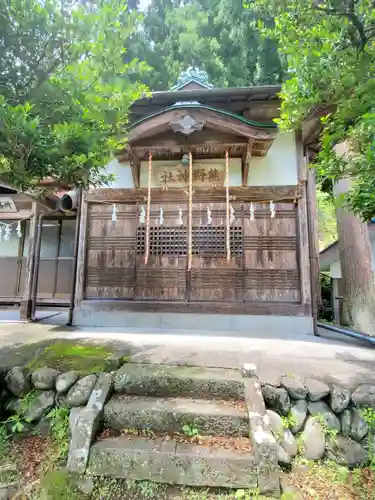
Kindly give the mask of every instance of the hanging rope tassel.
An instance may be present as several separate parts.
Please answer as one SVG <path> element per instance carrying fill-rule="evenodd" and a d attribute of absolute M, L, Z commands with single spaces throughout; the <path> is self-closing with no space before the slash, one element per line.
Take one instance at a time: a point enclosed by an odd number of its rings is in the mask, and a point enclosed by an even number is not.
<path fill-rule="evenodd" d="M 228 149 L 226 149 L 225 156 L 225 165 L 226 187 L 226 237 L 227 257 L 227 261 L 230 261 L 231 256 L 230 245 L 230 217 L 229 182 L 229 154 Z"/>
<path fill-rule="evenodd" d="M 189 209 L 188 221 L 189 225 L 188 230 L 188 270 L 191 270 L 192 264 L 192 192 L 193 174 L 192 155 L 189 151 L 189 204 L 188 211 Z"/>
<path fill-rule="evenodd" d="M 146 223 L 145 248 L 145 258 L 144 260 L 145 264 L 148 264 L 149 257 L 150 237 L 150 215 L 151 193 L 151 189 L 152 167 L 152 153 L 150 150 L 149 154 L 148 175 L 148 187 L 147 200 Z"/>
<path fill-rule="evenodd" d="M 19 220 L 17 223 L 16 229 L 18 237 L 21 238 L 22 236 L 22 228 L 21 223 Z"/>

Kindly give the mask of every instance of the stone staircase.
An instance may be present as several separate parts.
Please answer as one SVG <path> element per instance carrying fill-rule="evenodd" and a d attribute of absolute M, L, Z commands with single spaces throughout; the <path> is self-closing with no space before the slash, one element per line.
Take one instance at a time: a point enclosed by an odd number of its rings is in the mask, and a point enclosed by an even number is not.
<path fill-rule="evenodd" d="M 260 489 L 261 493 L 279 493 L 279 475 L 276 450 L 267 430 L 264 417 L 265 411 L 263 397 L 253 369 L 244 367 L 243 371 L 209 368 L 128 363 L 124 365 L 114 374 L 112 395 L 103 408 L 101 417 L 108 432 L 117 436 L 94 441 L 91 446 L 86 469 L 87 474 L 138 480 L 149 480 L 177 485 Z M 186 427 L 194 430 L 195 437 L 186 437 Z"/>

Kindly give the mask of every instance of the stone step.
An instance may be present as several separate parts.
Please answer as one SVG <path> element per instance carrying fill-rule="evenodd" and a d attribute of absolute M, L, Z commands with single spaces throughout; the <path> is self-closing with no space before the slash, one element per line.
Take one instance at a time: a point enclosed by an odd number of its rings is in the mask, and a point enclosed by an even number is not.
<path fill-rule="evenodd" d="M 256 488 L 258 483 L 258 469 L 256 459 L 249 453 L 245 453 L 209 446 L 181 443 L 172 440 L 152 439 L 137 437 L 121 437 L 105 439 L 96 443 L 91 447 L 87 473 L 89 474 L 133 480 L 148 480 L 175 485 L 240 488 Z"/>
<path fill-rule="evenodd" d="M 230 369 L 212 368 L 134 363 L 129 363 L 123 365 L 116 373 L 114 379 L 114 388 L 115 392 L 123 394 L 160 397 L 189 396 L 205 398 L 244 400 L 244 386 L 242 377 L 239 371 Z"/>
<path fill-rule="evenodd" d="M 249 426 L 247 412 L 243 403 L 226 401 L 217 401 L 201 399 L 175 398 L 161 398 L 138 396 L 115 395 L 104 407 L 104 419 L 108 427 L 120 431 L 124 429 L 135 429 L 150 430 L 157 433 L 181 433 L 184 425 L 187 424 L 196 427 L 201 435 L 249 436 Z"/>

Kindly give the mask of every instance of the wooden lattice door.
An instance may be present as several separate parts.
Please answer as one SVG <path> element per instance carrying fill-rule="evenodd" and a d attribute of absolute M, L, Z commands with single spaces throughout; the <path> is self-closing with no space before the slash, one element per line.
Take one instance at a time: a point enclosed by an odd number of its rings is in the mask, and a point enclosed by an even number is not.
<path fill-rule="evenodd" d="M 135 299 L 139 300 L 182 301 L 186 299 L 186 277 L 187 255 L 187 204 L 176 207 L 175 203 L 167 204 L 152 204 L 150 214 L 149 257 L 147 265 L 145 261 L 146 225 L 138 222 L 137 233 L 136 278 Z M 183 224 L 180 223 L 179 208 L 183 211 Z M 162 211 L 162 225 L 161 222 L 161 209 Z"/>
<path fill-rule="evenodd" d="M 275 203 L 275 217 L 271 218 L 269 203 L 255 205 L 255 220 L 250 220 L 248 208 L 250 204 L 247 204 L 244 213 L 244 302 L 254 301 L 271 302 L 290 302 L 295 303 L 300 301 L 300 281 L 297 254 L 296 219 L 296 209 L 292 203 Z"/>
<path fill-rule="evenodd" d="M 227 250 L 226 241 L 227 237 L 226 224 L 226 203 L 203 203 L 193 205 L 192 236 L 192 266 L 188 297 L 190 301 L 218 301 L 243 302 L 243 234 L 242 221 L 243 217 L 242 204 L 233 202 L 234 218 L 230 227 L 230 237 L 231 259 L 227 262 Z M 208 208 L 210 212 L 211 220 L 209 220 Z"/>
<path fill-rule="evenodd" d="M 87 248 L 87 262 L 85 288 L 85 298 L 100 298 L 133 299 L 134 291 L 135 251 L 136 245 L 136 207 L 132 205 L 116 204 L 116 221 L 112 222 L 112 204 L 89 204 L 88 221 Z"/>

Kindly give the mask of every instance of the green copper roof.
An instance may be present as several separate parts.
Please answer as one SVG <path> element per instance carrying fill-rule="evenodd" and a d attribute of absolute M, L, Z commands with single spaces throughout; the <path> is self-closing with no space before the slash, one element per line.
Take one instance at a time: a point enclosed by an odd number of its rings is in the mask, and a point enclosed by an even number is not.
<path fill-rule="evenodd" d="M 247 119 L 243 116 L 232 113 L 226 110 L 216 108 L 198 103 L 192 102 L 179 102 L 172 106 L 168 107 L 146 116 L 133 123 L 129 128 L 130 129 L 134 128 L 138 125 L 152 118 L 160 115 L 177 108 L 183 108 L 204 109 L 216 112 L 223 115 L 236 119 L 246 124 L 257 127 L 262 128 L 277 128 L 276 124 L 272 122 L 266 123 L 257 122 L 252 120 Z"/>

